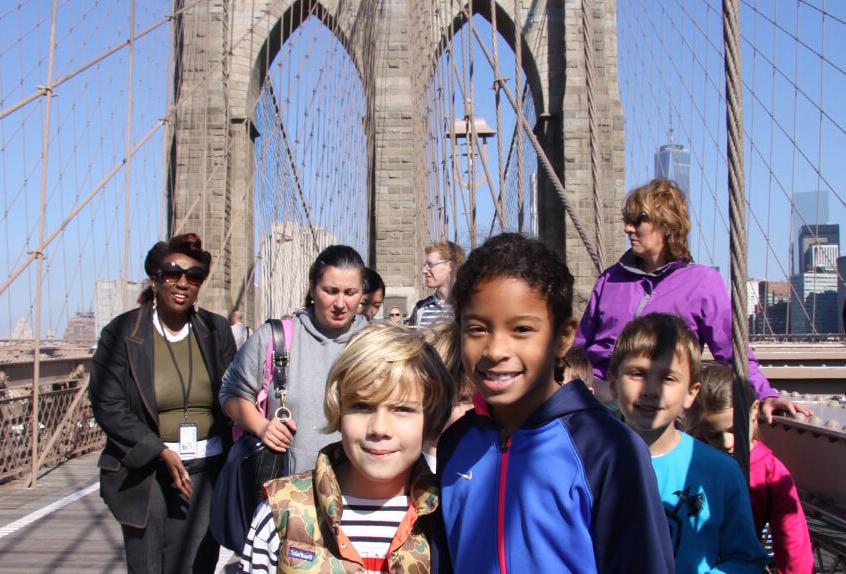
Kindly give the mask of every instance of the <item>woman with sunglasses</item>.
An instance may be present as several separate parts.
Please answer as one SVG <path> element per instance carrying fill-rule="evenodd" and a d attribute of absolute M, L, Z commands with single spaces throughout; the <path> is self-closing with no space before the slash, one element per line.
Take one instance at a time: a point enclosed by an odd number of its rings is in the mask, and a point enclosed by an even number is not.
<path fill-rule="evenodd" d="M 606 402 L 612 401 L 607 382 L 609 361 L 616 339 L 628 322 L 639 316 L 654 312 L 672 313 L 680 316 L 697 335 L 702 345 L 707 344 L 716 360 L 730 362 L 732 357 L 731 334 L 731 304 L 723 279 L 715 268 L 693 263 L 688 244 L 690 222 L 684 195 L 671 181 L 656 179 L 635 189 L 627 196 L 622 210 L 624 230 L 632 246 L 618 262 L 602 273 L 597 280 L 578 329 L 574 346 L 583 348 L 593 366 L 597 397 Z M 775 410 L 783 410 L 795 415 L 797 410 L 803 413 L 811 412 L 780 397 L 761 372 L 756 359 L 750 348 L 750 382 L 762 404 L 762 413 L 769 423 Z"/>
<path fill-rule="evenodd" d="M 300 472 L 314 468 L 319 449 L 341 438 L 339 433 L 325 434 L 323 430 L 327 424 L 322 407 L 327 375 L 334 361 L 354 333 L 368 324 L 367 318 L 357 313 L 364 286 L 364 262 L 352 246 L 332 245 L 323 250 L 310 267 L 305 307 L 293 314 L 294 329 L 290 347 L 290 358 L 287 368 L 287 383 L 284 397 L 271 390 L 268 394 L 267 416 L 262 416 L 255 404 L 263 382 L 267 350 L 272 338 L 272 328 L 265 322 L 242 346 L 224 377 L 220 398 L 226 413 L 239 427 L 256 436 L 268 447 L 278 452 L 290 452 L 290 473 Z M 274 416 L 283 398 L 286 411 L 286 421 Z"/>
<path fill-rule="evenodd" d="M 106 435 L 106 445 L 97 465 L 101 468 L 101 494 L 116 519 L 122 524 L 128 572 L 214 572 L 219 547 L 209 532 L 209 510 L 214 483 L 223 462 L 231 433 L 218 401 L 221 378 L 235 354 L 235 344 L 226 318 L 195 306 L 200 288 L 210 272 L 211 257 L 196 234 L 188 233 L 154 245 L 147 255 L 144 266 L 151 283 L 139 298 L 140 306 L 119 316 L 103 329 L 93 361 L 90 392 L 94 416 Z"/>

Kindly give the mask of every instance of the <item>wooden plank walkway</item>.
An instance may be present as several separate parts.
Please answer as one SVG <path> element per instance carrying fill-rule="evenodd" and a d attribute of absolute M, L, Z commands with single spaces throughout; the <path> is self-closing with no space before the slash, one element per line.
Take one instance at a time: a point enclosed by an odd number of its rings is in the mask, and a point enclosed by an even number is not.
<path fill-rule="evenodd" d="M 117 573 L 126 572 L 121 530 L 100 497 L 98 485 L 86 494 L 82 493 L 86 488 L 98 484 L 99 474 L 96 466 L 97 452 L 70 461 L 42 476 L 34 489 L 27 488 L 23 479 L 0 486 L 0 574 L 25 572 L 73 574 L 80 573 Z M 66 505 L 12 532 L 7 532 L 10 525 L 74 493 L 84 495 Z M 226 568 L 219 568 L 218 572 L 231 572 L 235 569 L 230 566 Z"/>

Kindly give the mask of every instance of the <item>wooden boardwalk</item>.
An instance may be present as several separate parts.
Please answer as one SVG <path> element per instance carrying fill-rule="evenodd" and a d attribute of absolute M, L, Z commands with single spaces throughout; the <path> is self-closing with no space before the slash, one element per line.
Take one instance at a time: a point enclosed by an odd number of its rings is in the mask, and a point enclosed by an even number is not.
<path fill-rule="evenodd" d="M 93 453 L 66 463 L 41 477 L 35 489 L 26 488 L 24 479 L 0 486 L 0 574 L 13 573 L 126 573 L 121 530 L 99 495 L 99 486 L 88 488 L 97 485 L 99 473 L 96 467 L 97 453 Z M 16 522 L 43 511 L 46 507 L 75 494 L 79 498 L 26 524 L 17 523 L 18 527 L 10 532 Z M 233 571 L 231 566 L 224 571 Z"/>

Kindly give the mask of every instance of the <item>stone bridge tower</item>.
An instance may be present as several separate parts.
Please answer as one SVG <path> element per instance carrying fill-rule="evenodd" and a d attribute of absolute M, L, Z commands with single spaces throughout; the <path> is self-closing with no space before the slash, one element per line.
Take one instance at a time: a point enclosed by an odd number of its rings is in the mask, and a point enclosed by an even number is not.
<path fill-rule="evenodd" d="M 421 84 L 414 63 L 429 54 L 418 54 L 411 39 L 419 3 L 434 3 L 448 25 L 439 30 L 428 30 L 429 50 L 439 50 L 450 30 L 460 28 L 466 18 L 456 0 L 206 0 L 200 2 L 178 1 L 174 36 L 173 111 L 168 119 L 169 232 L 198 231 L 215 257 L 214 267 L 203 293 L 204 305 L 224 314 L 237 305 L 251 312 L 253 295 L 253 169 L 254 110 L 266 70 L 291 32 L 312 12 L 320 15 L 347 49 L 362 79 L 371 123 L 369 197 L 370 204 L 369 259 L 395 293 L 405 293 L 412 300 L 421 293 L 419 270 L 429 230 L 399 223 L 415 219 L 422 200 L 423 163 L 412 160 L 420 137 L 416 91 Z M 616 69 L 616 0 L 497 0 L 493 15 L 488 0 L 475 0 L 473 9 L 489 20 L 496 18 L 497 28 L 514 49 L 517 36 L 523 39 L 523 67 L 535 101 L 538 120 L 534 130 L 565 187 L 566 196 L 593 239 L 604 234 L 605 265 L 623 252 L 624 238 L 618 224 L 624 185 L 623 123 Z M 550 180 L 539 169 L 538 204 L 540 237 L 564 254 L 576 279 L 577 301 L 587 295 L 598 272 L 575 231 Z"/>

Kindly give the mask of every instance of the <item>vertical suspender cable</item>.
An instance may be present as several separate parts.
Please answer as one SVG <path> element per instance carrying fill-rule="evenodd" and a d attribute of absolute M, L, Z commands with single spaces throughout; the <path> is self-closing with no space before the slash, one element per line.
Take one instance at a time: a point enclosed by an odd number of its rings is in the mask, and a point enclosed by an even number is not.
<path fill-rule="evenodd" d="M 492 36 L 492 43 L 494 66 L 494 80 L 496 125 L 497 155 L 498 177 L 498 187 L 496 195 L 495 193 L 497 213 L 501 214 L 505 214 L 504 192 L 505 194 L 505 179 L 503 155 L 503 136 L 500 83 L 504 81 L 502 77 L 499 65 L 498 50 L 498 45 L 499 39 L 497 21 L 496 4 L 496 0 L 491 0 L 490 5 L 491 12 Z M 507 222 L 501 219 L 501 232 L 506 231 Z"/>
<path fill-rule="evenodd" d="M 732 353 L 734 422 L 735 440 L 734 454 L 747 481 L 749 476 L 749 406 L 744 398 L 743 385 L 748 385 L 748 326 L 746 317 L 747 243 L 744 186 L 742 86 L 738 0 L 723 0 L 724 59 L 726 79 L 727 125 L 727 149 L 729 193 L 731 286 L 732 316 Z"/>
<path fill-rule="evenodd" d="M 521 19 L 522 1 L 514 0 L 514 20 L 515 32 L 514 36 L 515 64 L 515 87 L 517 106 L 515 110 L 517 117 L 515 130 L 516 144 L 517 166 L 517 229 L 521 234 L 524 230 L 525 211 L 524 206 L 524 174 L 523 151 L 523 137 L 518 128 L 522 122 L 523 107 L 522 58 L 523 40 Z"/>
<path fill-rule="evenodd" d="M 45 99 L 45 105 L 41 157 L 40 205 L 39 216 L 39 241 L 36 255 L 37 259 L 37 277 L 35 302 L 33 366 L 31 433 L 31 473 L 29 486 L 34 487 L 37 481 L 38 461 L 39 408 L 40 360 L 41 306 L 42 300 L 45 226 L 46 222 L 46 197 L 48 172 L 47 167 L 49 147 L 49 137 L 52 91 L 49 87 L 52 83 L 55 51 L 55 41 L 57 10 L 57 0 L 53 0 L 52 5 L 47 79 L 43 92 Z"/>
<path fill-rule="evenodd" d="M 165 128 L 162 144 L 162 189 L 160 195 L 160 210 L 157 239 L 161 240 L 169 231 L 171 224 L 169 214 L 172 210 L 169 206 L 170 202 L 169 185 L 170 174 L 169 160 L 169 152 L 174 130 L 173 120 L 176 97 L 174 93 L 175 87 L 175 68 L 176 64 L 175 57 L 177 33 L 176 18 L 177 0 L 171 0 L 169 19 L 168 69 L 164 102 L 164 112 L 163 121 Z"/>
<path fill-rule="evenodd" d="M 583 38 L 585 61 L 585 76 L 588 119 L 589 128 L 588 132 L 591 174 L 590 182 L 593 199 L 596 248 L 598 257 L 604 268 L 605 262 L 605 253 L 602 219 L 604 210 L 602 205 L 600 163 L 599 143 L 600 139 L 596 106 L 594 77 L 595 71 L 592 20 L 590 0 L 582 0 L 581 5 Z"/>
<path fill-rule="evenodd" d="M 124 245 L 122 283 L 121 290 L 122 310 L 129 309 L 128 292 L 130 247 L 130 219 L 131 197 L 131 179 L 132 133 L 133 95 L 134 34 L 135 10 L 136 5 L 135 0 L 130 1 L 130 27 L 128 53 L 127 115 L 126 126 L 126 156 L 124 170 Z"/>

